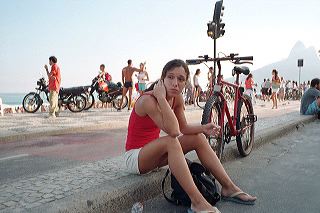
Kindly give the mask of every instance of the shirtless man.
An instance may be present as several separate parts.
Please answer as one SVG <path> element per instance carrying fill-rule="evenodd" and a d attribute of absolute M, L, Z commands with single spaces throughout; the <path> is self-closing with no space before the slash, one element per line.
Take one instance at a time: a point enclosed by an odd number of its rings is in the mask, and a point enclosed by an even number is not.
<path fill-rule="evenodd" d="M 122 70 L 122 82 L 124 86 L 123 89 L 122 94 L 122 98 L 120 104 L 121 107 L 123 102 L 123 98 L 127 93 L 129 89 L 129 96 L 128 109 L 129 111 L 131 106 L 132 90 L 133 84 L 132 80 L 132 76 L 134 72 L 139 72 L 140 70 L 134 67 L 132 67 L 132 61 L 130 58 L 128 61 L 128 66 L 124 67 Z"/>

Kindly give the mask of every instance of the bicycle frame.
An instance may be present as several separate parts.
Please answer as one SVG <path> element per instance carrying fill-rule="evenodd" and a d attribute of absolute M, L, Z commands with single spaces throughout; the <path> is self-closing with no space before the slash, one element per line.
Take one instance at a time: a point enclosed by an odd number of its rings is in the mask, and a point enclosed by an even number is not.
<path fill-rule="evenodd" d="M 239 82 L 239 74 L 236 74 L 236 81 L 234 84 L 226 81 L 222 80 L 221 69 L 220 63 L 218 60 L 218 68 L 217 83 L 214 87 L 214 94 L 218 95 L 220 98 L 223 104 L 221 107 L 221 123 L 224 124 L 225 116 L 225 114 L 228 121 L 231 136 L 235 136 L 239 134 L 241 130 L 236 130 L 236 123 L 238 108 L 238 102 L 241 97 L 240 87 Z M 223 86 L 226 85 L 233 88 L 234 88 L 235 92 L 234 111 L 233 115 L 233 119 L 232 119 L 228 105 L 223 93 L 222 94 Z"/>
<path fill-rule="evenodd" d="M 221 123 L 224 124 L 225 116 L 225 114 L 228 121 L 231 136 L 235 136 L 239 134 L 240 130 L 236 130 L 236 125 L 238 109 L 238 100 L 239 100 L 241 96 L 240 91 L 240 87 L 238 83 L 239 74 L 237 74 L 237 80 L 235 84 L 224 81 L 221 79 L 221 75 L 218 75 L 218 81 L 216 85 L 214 86 L 214 90 L 215 94 L 219 96 L 223 104 L 221 107 Z M 235 92 L 234 109 L 233 116 L 233 120 L 226 100 L 222 91 L 224 85 L 230 86 L 230 87 L 234 88 Z"/>

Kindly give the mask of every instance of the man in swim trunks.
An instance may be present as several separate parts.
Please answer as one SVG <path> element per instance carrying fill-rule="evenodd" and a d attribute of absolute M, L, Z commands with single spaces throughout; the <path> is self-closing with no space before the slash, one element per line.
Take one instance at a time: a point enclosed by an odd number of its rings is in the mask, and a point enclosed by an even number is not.
<path fill-rule="evenodd" d="M 134 67 L 132 67 L 132 61 L 130 58 L 128 61 L 128 66 L 124 67 L 122 70 L 122 82 L 124 86 L 123 89 L 122 94 L 122 98 L 120 104 L 121 107 L 123 102 L 123 97 L 126 96 L 126 95 L 129 89 L 129 98 L 128 105 L 128 109 L 129 111 L 131 106 L 132 90 L 133 85 L 132 80 L 132 76 L 134 72 L 139 72 L 140 70 Z"/>

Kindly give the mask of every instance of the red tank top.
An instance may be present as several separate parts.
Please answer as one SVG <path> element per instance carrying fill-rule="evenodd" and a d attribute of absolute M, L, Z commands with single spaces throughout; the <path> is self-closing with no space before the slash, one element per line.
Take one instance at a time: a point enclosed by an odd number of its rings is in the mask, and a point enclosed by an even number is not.
<path fill-rule="evenodd" d="M 150 142 L 158 138 L 160 133 L 160 129 L 148 115 L 144 116 L 140 116 L 136 114 L 135 109 L 135 107 L 134 107 L 130 116 L 129 120 L 128 131 L 125 149 L 127 151 L 132 149 L 136 149 L 140 148 L 144 146 Z M 151 95 L 149 94 L 142 94 L 145 95 Z"/>

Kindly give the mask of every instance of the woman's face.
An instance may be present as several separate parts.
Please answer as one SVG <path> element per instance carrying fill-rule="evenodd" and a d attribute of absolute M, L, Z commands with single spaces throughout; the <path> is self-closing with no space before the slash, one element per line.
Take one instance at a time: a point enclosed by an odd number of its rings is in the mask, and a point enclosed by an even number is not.
<path fill-rule="evenodd" d="M 180 67 L 176 67 L 168 71 L 164 79 L 164 84 L 166 88 L 167 96 L 170 97 L 174 97 L 182 93 L 183 90 L 186 84 L 187 76 L 187 75 L 183 67 L 181 65 Z"/>

